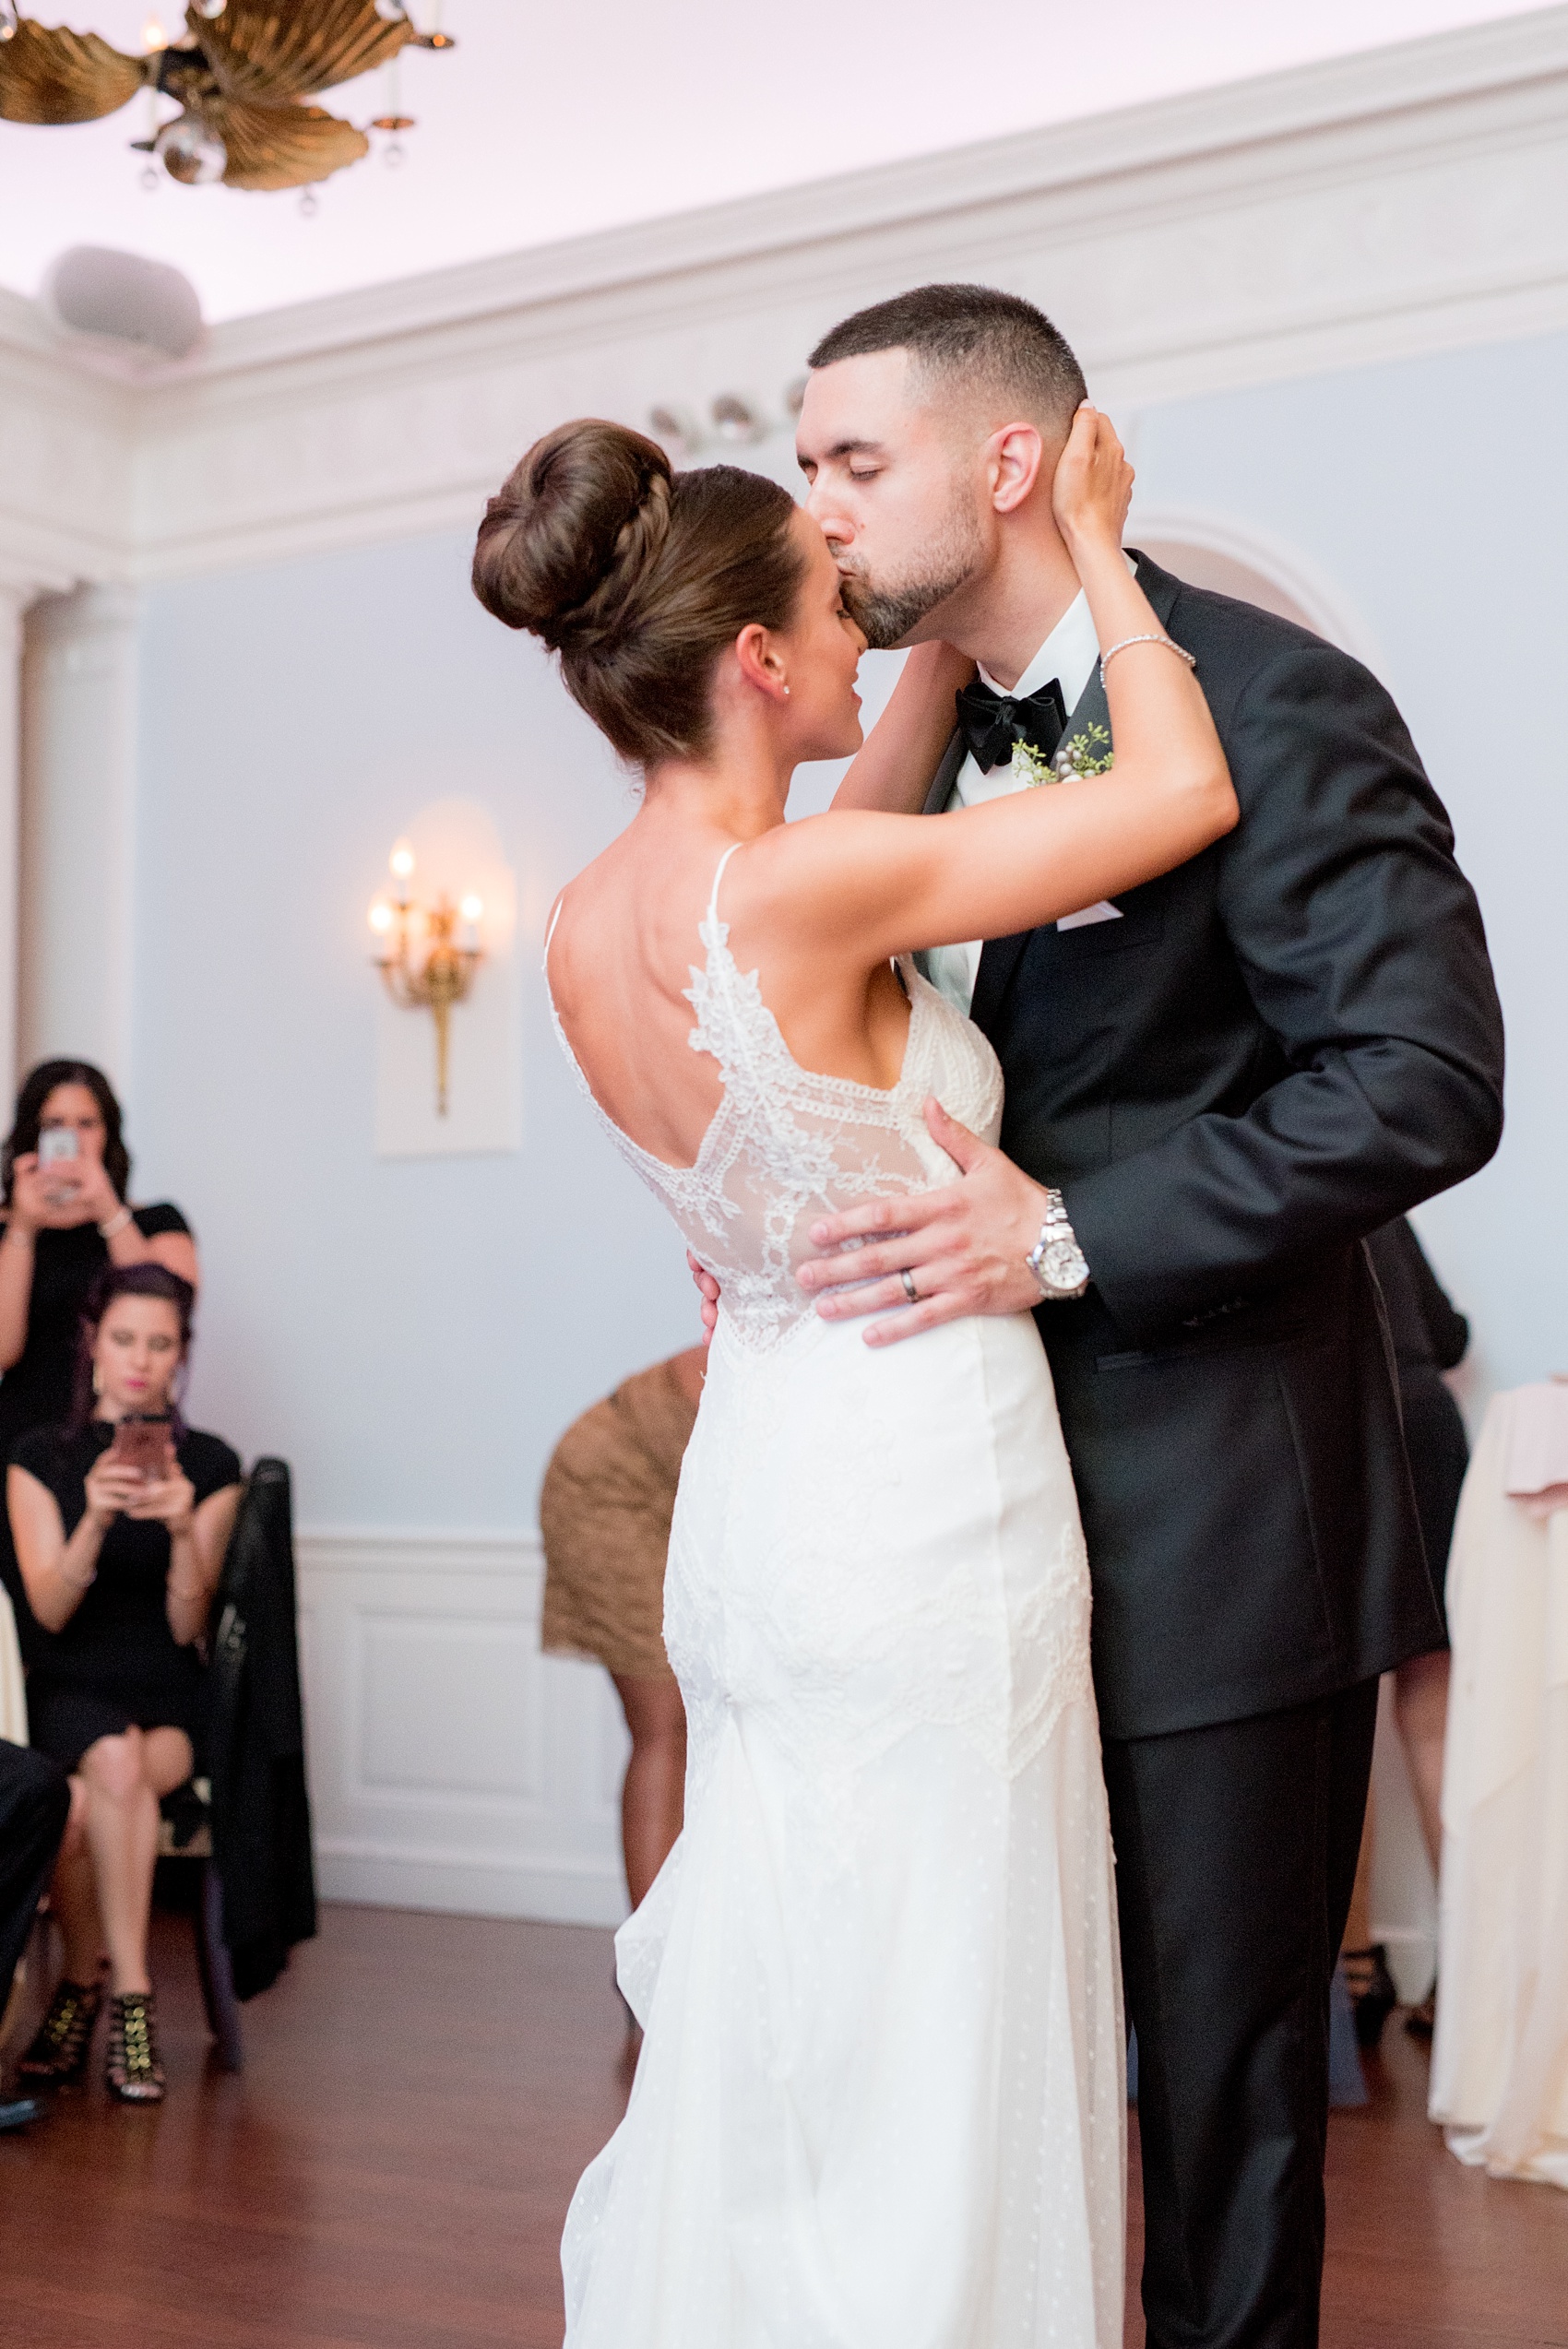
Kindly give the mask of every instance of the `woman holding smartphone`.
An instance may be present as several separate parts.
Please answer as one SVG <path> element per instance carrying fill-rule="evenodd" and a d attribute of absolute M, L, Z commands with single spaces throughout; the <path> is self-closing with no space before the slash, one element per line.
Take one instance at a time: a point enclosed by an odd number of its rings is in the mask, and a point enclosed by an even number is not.
<path fill-rule="evenodd" d="M 175 1384 L 189 1350 L 193 1287 L 161 1265 L 147 1263 L 103 1274 L 82 1318 L 75 1413 L 64 1426 L 36 1430 L 15 1446 L 7 1474 L 7 1513 L 19 1570 L 42 1639 L 28 1690 L 31 1740 L 73 1775 L 73 1815 L 52 1883 L 52 1902 L 65 1938 L 65 1969 L 50 2010 L 19 2070 L 31 2080 L 55 2083 L 82 2074 L 101 2001 L 101 1958 L 107 1948 L 113 2004 L 105 2082 L 125 2102 L 158 2102 L 164 2089 L 146 1952 L 160 1799 L 193 1775 L 198 1738 L 202 1668 L 196 1646 L 205 1631 L 241 1492 L 242 1463 L 226 1441 L 184 1426 L 175 1405 Z"/>
<path fill-rule="evenodd" d="M 200 1277 L 194 1239 L 183 1214 L 170 1202 L 135 1208 L 127 1204 L 130 1171 L 120 1104 L 102 1072 L 87 1062 L 53 1059 L 34 1067 L 18 1092 L 12 1130 L 0 1151 L 0 1442 L 7 1457 L 12 1441 L 30 1428 L 64 1419 L 70 1410 L 78 1316 L 89 1289 L 107 1266 L 158 1263 L 195 1287 Z"/>
<path fill-rule="evenodd" d="M 170 1202 L 133 1208 L 126 1203 L 131 1164 L 123 1136 L 121 1106 L 101 1071 L 84 1062 L 53 1059 L 35 1066 L 19 1089 L 11 1133 L 0 1148 L 0 1465 L 8 1460 L 16 1441 L 33 1428 L 62 1423 L 70 1414 L 79 1315 L 89 1289 L 107 1266 L 157 1262 L 195 1287 L 199 1277 L 195 1242 L 184 1215 Z M 8 1540 L 0 1524 L 0 1573 L 14 1606 L 24 1658 L 30 1662 L 41 1645 Z"/>

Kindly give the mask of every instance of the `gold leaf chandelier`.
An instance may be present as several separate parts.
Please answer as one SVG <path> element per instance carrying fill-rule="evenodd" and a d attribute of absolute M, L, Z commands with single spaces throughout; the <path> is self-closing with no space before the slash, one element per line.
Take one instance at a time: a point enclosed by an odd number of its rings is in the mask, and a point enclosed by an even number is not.
<path fill-rule="evenodd" d="M 232 188 L 265 191 L 310 185 L 368 154 L 365 131 L 308 101 L 333 86 L 392 63 L 406 44 L 444 51 L 456 45 L 449 34 L 418 29 L 404 0 L 189 0 L 184 34 L 139 58 L 122 53 L 95 34 L 45 27 L 19 13 L 14 0 L 0 0 L 0 119 L 33 125 L 77 124 L 112 115 L 144 89 L 174 100 L 181 112 L 134 146 L 159 157 L 170 175 L 185 185 L 220 181 Z M 413 125 L 395 104 L 370 126 L 397 132 Z"/>

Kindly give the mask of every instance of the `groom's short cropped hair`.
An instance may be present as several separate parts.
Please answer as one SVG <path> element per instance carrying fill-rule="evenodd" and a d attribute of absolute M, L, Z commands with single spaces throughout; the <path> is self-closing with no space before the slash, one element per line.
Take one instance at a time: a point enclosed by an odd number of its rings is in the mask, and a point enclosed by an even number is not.
<path fill-rule="evenodd" d="M 829 331 L 811 351 L 808 363 L 815 371 L 847 359 L 897 349 L 908 350 L 923 374 L 940 385 L 968 383 L 1016 400 L 1031 420 L 1064 437 L 1087 389 L 1084 375 L 1068 343 L 1043 313 L 1024 299 L 986 286 L 932 283 L 856 313 Z"/>

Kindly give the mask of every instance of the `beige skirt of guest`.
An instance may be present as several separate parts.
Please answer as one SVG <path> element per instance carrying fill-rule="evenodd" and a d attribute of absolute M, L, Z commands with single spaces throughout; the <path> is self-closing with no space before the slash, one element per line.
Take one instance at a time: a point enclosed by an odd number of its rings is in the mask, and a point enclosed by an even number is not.
<path fill-rule="evenodd" d="M 663 1583 L 676 1484 L 696 1412 L 671 1363 L 661 1363 L 629 1379 L 570 1426 L 556 1448 L 546 1473 L 539 1507 L 546 1570 L 542 1631 L 543 1650 L 597 1660 L 613 1674 L 634 1678 L 671 1678 L 662 1636 Z"/>

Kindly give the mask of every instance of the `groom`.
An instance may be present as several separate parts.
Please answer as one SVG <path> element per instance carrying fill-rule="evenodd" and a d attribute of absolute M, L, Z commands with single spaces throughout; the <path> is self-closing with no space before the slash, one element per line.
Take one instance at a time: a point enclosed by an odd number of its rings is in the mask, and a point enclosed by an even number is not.
<path fill-rule="evenodd" d="M 1181 870 L 1046 929 L 933 955 L 931 975 L 990 1036 L 1007 1080 L 1002 1152 L 929 1113 L 964 1179 L 920 1199 L 856 1210 L 815 1228 L 823 1257 L 804 1273 L 837 1313 L 902 1308 L 898 1335 L 963 1314 L 1037 1309 L 1076 1479 L 1093 1575 L 1095 1667 L 1114 1839 L 1128 2012 L 1137 2033 L 1146 2221 L 1144 2301 L 1152 2349 L 1306 2349 L 1316 2341 L 1323 2248 L 1328 1985 L 1353 1882 L 1381 1672 L 1443 1640 L 1412 1502 L 1384 1323 L 1363 1236 L 1484 1165 L 1500 1138 L 1503 1038 L 1481 923 L 1442 810 L 1389 695 L 1356 661 L 1280 618 L 1189 587 L 1138 555 L 1135 569 L 1164 629 L 1194 656 L 1242 804 L 1240 828 Z M 1084 773 L 1106 763 L 1110 724 L 1087 606 L 1051 515 L 1051 480 L 1085 383 L 1065 341 L 1031 304 L 980 287 L 928 286 L 849 318 L 813 351 L 797 445 L 820 521 L 873 646 L 949 640 L 980 666 L 928 807 L 967 804 L 1020 786 L 1008 763 L 1015 740 Z M 897 1224 L 908 1233 L 842 1259 L 832 1249 Z"/>

